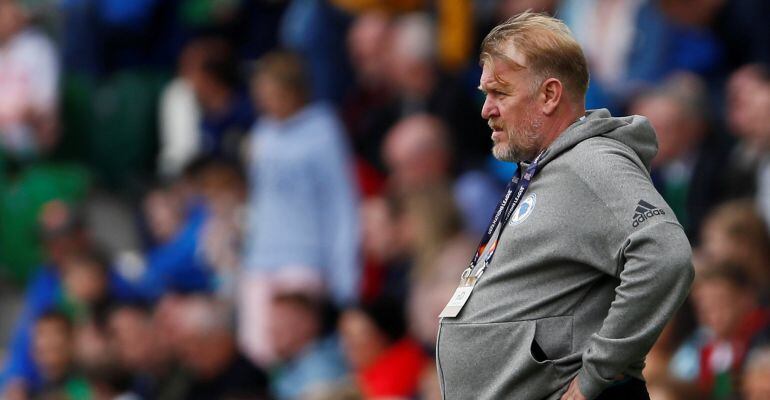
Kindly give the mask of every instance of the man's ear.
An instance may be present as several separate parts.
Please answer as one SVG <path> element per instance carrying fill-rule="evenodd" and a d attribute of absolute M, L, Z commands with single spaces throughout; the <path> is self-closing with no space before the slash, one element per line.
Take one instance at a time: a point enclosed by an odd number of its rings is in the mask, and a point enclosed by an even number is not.
<path fill-rule="evenodd" d="M 541 86 L 541 95 L 543 100 L 542 107 L 542 112 L 546 115 L 552 115 L 556 110 L 561 100 L 563 92 L 563 85 L 557 78 L 547 78 Z"/>

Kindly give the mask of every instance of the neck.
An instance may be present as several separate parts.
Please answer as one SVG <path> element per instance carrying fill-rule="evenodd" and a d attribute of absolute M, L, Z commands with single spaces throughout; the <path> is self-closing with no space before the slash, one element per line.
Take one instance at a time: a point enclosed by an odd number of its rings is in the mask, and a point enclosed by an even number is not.
<path fill-rule="evenodd" d="M 297 99 L 292 101 L 288 103 L 283 107 L 277 110 L 273 116 L 276 119 L 283 122 L 291 118 L 304 108 L 305 103 Z"/>
<path fill-rule="evenodd" d="M 577 105 L 567 102 L 564 108 L 558 109 L 555 113 L 554 117 L 547 120 L 544 125 L 544 131 L 547 132 L 543 135 L 544 139 L 540 149 L 541 152 L 546 149 L 570 126 L 576 122 L 587 113 L 586 112 L 584 104 Z"/>

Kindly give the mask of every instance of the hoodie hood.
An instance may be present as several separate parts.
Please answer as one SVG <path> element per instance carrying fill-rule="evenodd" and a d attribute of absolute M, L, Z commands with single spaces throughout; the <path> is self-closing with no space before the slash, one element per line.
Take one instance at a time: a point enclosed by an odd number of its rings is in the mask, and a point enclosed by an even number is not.
<path fill-rule="evenodd" d="M 651 161 L 657 153 L 658 149 L 657 139 L 654 130 L 646 117 L 636 115 L 624 117 L 612 117 L 608 109 L 587 110 L 586 117 L 574 123 L 561 134 L 557 138 L 546 150 L 540 162 L 541 165 L 545 165 L 562 153 L 570 149 L 582 141 L 599 136 L 612 139 L 622 143 L 636 153 L 647 171 L 649 171 Z"/>

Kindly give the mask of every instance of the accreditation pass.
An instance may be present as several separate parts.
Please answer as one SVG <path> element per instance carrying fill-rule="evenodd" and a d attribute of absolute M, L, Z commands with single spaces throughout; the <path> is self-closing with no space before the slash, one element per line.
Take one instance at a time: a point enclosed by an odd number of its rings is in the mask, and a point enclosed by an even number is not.
<path fill-rule="evenodd" d="M 469 276 L 466 278 L 462 279 L 460 284 L 453 294 L 450 300 L 440 314 L 438 318 L 453 318 L 457 316 L 469 298 L 476 284 L 478 277 L 474 276 Z"/>

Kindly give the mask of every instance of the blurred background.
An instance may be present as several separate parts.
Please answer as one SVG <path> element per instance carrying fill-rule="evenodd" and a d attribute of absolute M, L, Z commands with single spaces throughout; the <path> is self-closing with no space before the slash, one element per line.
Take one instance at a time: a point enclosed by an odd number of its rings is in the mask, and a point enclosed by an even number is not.
<path fill-rule="evenodd" d="M 0 0 L 0 399 L 439 399 L 433 354 L 439 312 L 454 289 L 515 166 L 491 159 L 490 131 L 480 116 L 478 46 L 492 26 L 526 9 L 545 12 L 565 20 L 586 51 L 592 78 L 586 106 L 648 116 L 657 131 L 660 149 L 652 170 L 653 181 L 676 213 L 694 247 L 697 276 L 691 296 L 650 353 L 645 371 L 652 399 L 770 399 L 770 69 L 770 2 L 761 0 Z"/>

